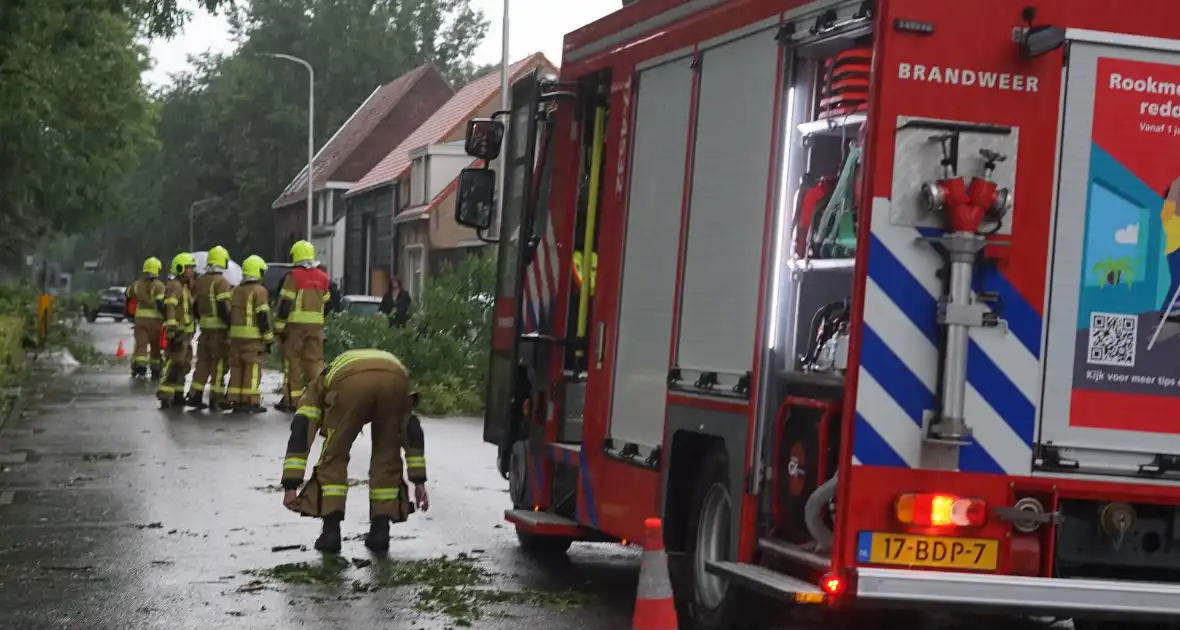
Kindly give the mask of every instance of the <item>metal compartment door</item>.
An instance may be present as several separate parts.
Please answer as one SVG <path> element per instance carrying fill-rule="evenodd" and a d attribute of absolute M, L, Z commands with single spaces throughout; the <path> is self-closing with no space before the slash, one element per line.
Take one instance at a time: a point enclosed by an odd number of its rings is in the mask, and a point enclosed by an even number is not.
<path fill-rule="evenodd" d="M 662 445 L 666 407 L 667 381 L 671 341 L 669 326 L 673 318 L 687 147 L 693 91 L 693 57 L 687 55 L 638 72 L 635 126 L 627 216 L 610 431 L 611 439 L 650 448 Z"/>
<path fill-rule="evenodd" d="M 1068 62 L 1064 92 L 1058 191 L 1051 256 L 1050 294 L 1038 469 L 1049 471 L 1132 476 L 1165 473 L 1167 455 L 1180 455 L 1180 317 L 1163 317 L 1180 288 L 1180 138 L 1180 47 L 1177 42 L 1107 33 L 1067 31 Z"/>

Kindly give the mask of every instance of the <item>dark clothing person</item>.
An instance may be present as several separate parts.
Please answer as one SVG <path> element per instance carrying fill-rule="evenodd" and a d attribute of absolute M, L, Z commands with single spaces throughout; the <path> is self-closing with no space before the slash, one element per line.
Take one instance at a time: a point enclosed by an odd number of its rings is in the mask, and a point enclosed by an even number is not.
<path fill-rule="evenodd" d="M 341 298 L 338 283 L 332 281 L 329 286 L 329 292 L 330 296 L 328 302 L 325 306 L 325 313 L 339 312 L 341 307 L 340 302 Z"/>
<path fill-rule="evenodd" d="M 391 327 L 404 327 L 408 321 L 412 300 L 408 292 L 400 287 L 400 283 L 395 280 L 391 282 L 391 286 L 383 297 L 378 309 L 389 318 Z"/>

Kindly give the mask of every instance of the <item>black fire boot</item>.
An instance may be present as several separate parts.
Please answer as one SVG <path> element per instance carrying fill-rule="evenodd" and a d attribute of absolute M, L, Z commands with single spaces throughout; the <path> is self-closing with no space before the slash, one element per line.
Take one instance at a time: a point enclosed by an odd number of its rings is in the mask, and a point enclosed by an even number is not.
<path fill-rule="evenodd" d="M 159 403 L 160 409 L 165 410 L 173 408 L 173 398 L 160 398 Z"/>
<path fill-rule="evenodd" d="M 288 403 L 287 399 L 283 398 L 278 404 L 274 405 L 273 409 L 279 412 L 284 413 L 292 413 L 297 410 L 294 406 Z"/>
<path fill-rule="evenodd" d="M 318 551 L 329 553 L 339 553 L 342 547 L 342 540 L 340 527 L 343 516 L 337 513 L 323 517 L 322 522 L 322 532 L 315 542 L 313 547 Z"/>
<path fill-rule="evenodd" d="M 371 522 L 370 529 L 365 538 L 364 544 L 369 549 L 376 552 L 383 552 L 388 551 L 390 544 L 390 529 L 391 519 L 387 516 L 373 516 Z"/>
<path fill-rule="evenodd" d="M 198 391 L 190 391 L 184 401 L 185 406 L 191 407 L 198 410 L 207 408 L 207 405 L 203 401 L 203 393 Z"/>
<path fill-rule="evenodd" d="M 181 408 L 185 406 L 185 395 L 183 391 L 177 391 L 173 393 L 172 405 L 175 407 Z"/>
<path fill-rule="evenodd" d="M 152 366 L 150 372 L 150 379 L 153 381 L 160 381 L 162 377 L 161 367 Z"/>

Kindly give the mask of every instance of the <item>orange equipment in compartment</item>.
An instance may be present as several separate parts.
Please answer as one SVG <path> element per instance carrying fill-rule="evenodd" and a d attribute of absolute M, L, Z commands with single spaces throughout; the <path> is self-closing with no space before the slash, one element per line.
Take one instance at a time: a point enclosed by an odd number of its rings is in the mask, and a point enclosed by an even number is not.
<path fill-rule="evenodd" d="M 869 88 L 869 79 L 871 68 L 872 50 L 870 46 L 848 49 L 828 59 L 825 65 L 825 80 L 820 96 L 818 118 L 838 117 L 866 111 L 868 102 Z"/>

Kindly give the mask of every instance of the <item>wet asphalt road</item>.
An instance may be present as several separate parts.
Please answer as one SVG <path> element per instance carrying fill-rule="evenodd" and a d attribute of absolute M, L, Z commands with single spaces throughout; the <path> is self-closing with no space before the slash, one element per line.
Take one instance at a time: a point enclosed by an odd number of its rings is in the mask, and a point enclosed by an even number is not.
<path fill-rule="evenodd" d="M 319 566 L 323 557 L 311 550 L 271 551 L 274 546 L 310 545 L 318 533 L 318 523 L 283 510 L 276 484 L 290 417 L 274 412 L 244 418 L 196 412 L 162 412 L 156 406 L 152 384 L 130 381 L 125 363 L 112 368 L 85 368 L 51 379 L 39 376 L 24 411 L 0 430 L 0 628 L 304 628 L 375 627 L 426 629 L 455 627 L 455 617 L 416 611 L 419 588 L 403 587 L 357 593 L 350 583 L 371 579 L 385 562 L 346 569 L 342 585 L 293 585 L 267 577 L 257 581 L 245 572 L 297 561 Z M 494 574 L 497 588 L 531 591 L 577 590 L 588 599 L 575 608 L 560 611 L 560 596 L 538 604 L 484 610 L 501 614 L 474 621 L 475 628 L 620 630 L 629 627 L 639 563 L 638 551 L 614 545 L 576 544 L 566 560 L 537 561 L 518 551 L 512 529 L 502 524 L 508 485 L 494 469 L 494 448 L 482 442 L 479 419 L 425 419 L 432 506 L 428 512 L 394 527 L 391 560 L 427 559 L 466 552 Z M 362 486 L 350 494 L 343 558 L 375 559 L 357 538 L 367 529 L 367 498 Z M 92 327 L 99 349 L 113 354 L 118 341 L 131 342 L 130 326 L 102 320 Z M 349 478 L 365 480 L 369 449 L 365 432 L 354 446 Z M 265 376 L 264 392 L 278 387 L 277 374 Z"/>

